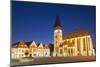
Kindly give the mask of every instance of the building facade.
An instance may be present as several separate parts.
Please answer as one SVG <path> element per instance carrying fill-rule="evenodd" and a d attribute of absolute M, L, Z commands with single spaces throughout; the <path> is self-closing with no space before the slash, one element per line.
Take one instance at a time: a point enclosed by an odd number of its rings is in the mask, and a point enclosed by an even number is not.
<path fill-rule="evenodd" d="M 20 41 L 22 42 L 18 42 L 18 44 L 13 46 L 11 49 L 12 53 L 11 52 L 12 55 L 10 56 L 14 59 L 23 58 L 24 57 L 28 57 L 28 53 L 27 55 L 28 51 L 28 46 L 26 45 L 24 41 Z"/>
<path fill-rule="evenodd" d="M 92 39 L 88 32 L 86 31 L 82 31 L 74 32 L 67 34 L 63 34 L 62 26 L 60 22 L 59 16 L 57 16 L 56 19 L 53 29 L 54 29 L 54 46 L 52 47 L 53 49 L 53 54 L 50 53 L 50 47 L 49 49 L 48 45 L 42 44 L 43 43 L 37 44 L 36 45 L 35 41 L 27 42 L 26 43 L 23 41 L 21 41 L 17 43 L 13 46 L 11 48 L 11 56 L 13 59 L 17 59 L 25 57 L 46 57 L 55 56 L 53 57 L 57 56 L 61 56 L 65 57 L 72 56 L 95 56 L 95 51 L 93 47 Z"/>
<path fill-rule="evenodd" d="M 61 25 L 59 17 L 57 15 L 56 20 L 56 21 L 54 25 L 54 51 L 53 56 L 95 56 L 95 51 L 93 47 L 92 39 L 88 32 L 84 31 L 80 31 L 67 34 L 65 34 L 63 35 L 62 29 L 62 25 Z"/>
<path fill-rule="evenodd" d="M 50 57 L 50 50 L 48 46 L 46 45 L 44 45 L 41 43 L 37 45 L 35 42 L 36 41 L 33 41 L 29 43 L 25 43 L 24 41 L 21 41 L 17 43 L 13 46 L 12 45 L 11 52 L 11 58 L 14 59 L 18 59 L 26 57 Z"/>

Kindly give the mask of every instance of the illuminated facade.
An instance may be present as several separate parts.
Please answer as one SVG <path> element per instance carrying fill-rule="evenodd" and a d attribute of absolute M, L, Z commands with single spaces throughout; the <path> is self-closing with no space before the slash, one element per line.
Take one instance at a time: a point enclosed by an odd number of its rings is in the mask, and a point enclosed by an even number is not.
<path fill-rule="evenodd" d="M 49 57 L 50 55 L 50 50 L 48 46 L 46 45 L 44 45 L 41 43 L 37 45 L 34 41 L 29 42 L 31 43 L 26 43 L 23 41 L 21 41 L 17 43 L 13 46 L 12 45 L 11 52 L 12 50 L 11 57 L 13 59 L 18 59 L 26 57 Z"/>
<path fill-rule="evenodd" d="M 33 41 L 26 43 L 23 41 L 21 41 L 17 43 L 13 46 L 12 46 L 11 50 L 12 54 L 11 52 L 11 56 L 13 59 L 17 59 L 25 57 L 44 57 L 57 56 L 61 56 L 65 57 L 72 56 L 95 56 L 95 51 L 93 47 L 92 39 L 88 32 L 84 31 L 80 31 L 67 34 L 64 34 L 63 36 L 62 26 L 60 22 L 60 20 L 58 16 L 56 17 L 56 21 L 54 25 L 54 46 L 51 48 L 55 49 L 51 52 L 50 51 L 50 47 L 47 46 L 49 45 L 45 45 L 41 43 L 39 44 L 37 44 Z M 50 56 L 50 53 L 54 53 L 52 54 Z"/>
<path fill-rule="evenodd" d="M 63 49 L 64 53 L 64 56 L 78 56 L 76 55 L 83 56 L 95 56 L 95 51 L 93 47 L 92 40 L 91 36 L 85 31 L 78 31 L 80 32 L 71 33 L 63 36 L 63 45 L 64 51 Z"/>
<path fill-rule="evenodd" d="M 27 57 L 28 56 L 27 52 L 28 54 L 28 46 L 22 41 L 20 42 L 16 45 L 14 45 L 11 49 L 12 53 L 11 57 L 15 59 L 20 58 Z"/>
<path fill-rule="evenodd" d="M 62 28 L 59 17 L 57 15 L 56 20 L 56 22 L 54 26 L 54 51 L 53 56 L 95 56 L 95 51 L 93 47 L 92 39 L 88 32 L 84 31 L 80 31 L 67 34 L 64 34 L 63 36 L 62 29 Z"/>
<path fill-rule="evenodd" d="M 62 52 L 62 27 L 60 23 L 59 17 L 57 16 L 55 25 L 54 26 L 54 54 L 52 55 L 57 56 L 61 56 L 62 54 L 61 50 Z"/>

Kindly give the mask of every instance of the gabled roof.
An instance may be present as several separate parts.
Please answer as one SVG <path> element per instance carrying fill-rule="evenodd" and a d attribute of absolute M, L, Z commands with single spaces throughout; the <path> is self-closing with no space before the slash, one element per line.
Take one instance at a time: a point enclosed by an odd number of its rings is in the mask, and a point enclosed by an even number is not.
<path fill-rule="evenodd" d="M 37 46 L 35 42 L 36 41 L 32 41 L 32 43 L 28 46 L 31 48 L 36 48 Z"/>
<path fill-rule="evenodd" d="M 63 35 L 63 39 L 68 39 L 78 37 L 89 35 L 89 33 L 87 31 L 83 30 L 79 31 L 66 34 Z"/>
<path fill-rule="evenodd" d="M 20 41 L 17 47 L 20 48 L 28 48 L 28 47 L 24 41 Z"/>
<path fill-rule="evenodd" d="M 33 41 L 28 41 L 30 42 L 26 42 L 26 45 L 29 47 Z"/>
<path fill-rule="evenodd" d="M 44 48 L 43 44 L 41 42 L 40 45 L 39 44 L 38 48 Z"/>
<path fill-rule="evenodd" d="M 13 43 L 11 46 L 11 47 L 16 48 L 26 48 L 27 47 L 32 48 L 36 47 L 34 48 L 46 48 L 44 49 L 49 48 L 49 46 L 45 44 L 41 43 L 36 43 L 35 41 L 23 42 L 25 41 L 21 41 L 19 42 Z"/>
<path fill-rule="evenodd" d="M 16 48 L 27 48 L 29 46 L 23 41 L 18 41 L 20 42 L 13 43 L 11 46 L 11 47 Z"/>
<path fill-rule="evenodd" d="M 18 47 L 19 42 L 15 42 L 17 43 L 13 43 L 11 46 L 11 47 L 16 48 Z"/>

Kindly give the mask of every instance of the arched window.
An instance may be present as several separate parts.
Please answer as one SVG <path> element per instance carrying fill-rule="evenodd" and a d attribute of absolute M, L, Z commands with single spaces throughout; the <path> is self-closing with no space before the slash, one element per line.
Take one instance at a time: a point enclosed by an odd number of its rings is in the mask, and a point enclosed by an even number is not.
<path fill-rule="evenodd" d="M 84 37 L 83 39 L 83 49 L 85 52 L 86 48 L 86 42 Z"/>
<path fill-rule="evenodd" d="M 73 55 L 73 49 L 71 49 L 71 55 Z"/>
<path fill-rule="evenodd" d="M 77 39 L 77 50 L 80 51 L 80 39 Z"/>
<path fill-rule="evenodd" d="M 60 54 L 62 54 L 62 49 L 60 49 Z"/>
<path fill-rule="evenodd" d="M 88 48 L 90 51 L 90 40 L 91 39 L 87 38 L 88 42 Z"/>

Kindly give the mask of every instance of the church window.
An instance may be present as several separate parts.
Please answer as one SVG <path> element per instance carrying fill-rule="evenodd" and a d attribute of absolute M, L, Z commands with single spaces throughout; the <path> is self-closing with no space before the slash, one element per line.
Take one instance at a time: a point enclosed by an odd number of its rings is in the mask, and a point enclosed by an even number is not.
<path fill-rule="evenodd" d="M 91 39 L 87 38 L 88 40 L 88 47 L 90 51 L 90 40 Z"/>
<path fill-rule="evenodd" d="M 80 39 L 77 39 L 77 48 L 79 52 L 80 50 Z"/>
<path fill-rule="evenodd" d="M 62 50 L 60 50 L 60 54 L 62 54 Z"/>
<path fill-rule="evenodd" d="M 85 52 L 86 49 L 85 47 L 86 43 L 85 45 L 86 41 L 85 43 L 85 38 L 83 38 L 83 49 Z"/>

